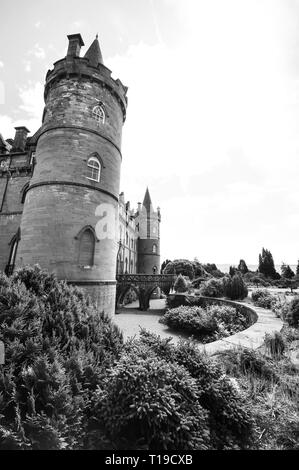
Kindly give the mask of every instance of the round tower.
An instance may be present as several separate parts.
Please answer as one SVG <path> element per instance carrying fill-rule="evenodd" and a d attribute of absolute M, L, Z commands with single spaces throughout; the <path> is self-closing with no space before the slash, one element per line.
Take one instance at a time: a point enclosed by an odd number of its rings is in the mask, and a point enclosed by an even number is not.
<path fill-rule="evenodd" d="M 115 306 L 117 239 L 115 231 L 118 226 L 118 202 L 121 162 L 121 142 L 122 128 L 126 117 L 127 89 L 120 81 L 111 78 L 111 72 L 104 64 L 97 37 L 83 58 L 80 57 L 80 49 L 84 44 L 80 34 L 68 35 L 69 43 L 67 56 L 54 64 L 54 69 L 47 72 L 44 97 L 45 105 L 42 126 L 37 134 L 36 163 L 33 176 L 26 197 L 21 227 L 21 238 L 16 263 L 20 265 L 37 263 L 62 279 L 83 287 L 92 294 L 100 309 L 112 314 Z"/>
<path fill-rule="evenodd" d="M 138 213 L 137 222 L 139 226 L 138 249 L 138 273 L 143 274 L 160 274 L 160 228 L 161 216 L 159 207 L 156 213 L 153 209 L 151 198 L 147 187 L 142 207 L 140 203 Z"/>

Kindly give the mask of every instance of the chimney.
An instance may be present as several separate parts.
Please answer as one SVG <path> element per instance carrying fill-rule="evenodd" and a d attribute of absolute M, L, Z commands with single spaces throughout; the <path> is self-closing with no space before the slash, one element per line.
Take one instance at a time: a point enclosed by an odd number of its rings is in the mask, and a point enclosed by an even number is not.
<path fill-rule="evenodd" d="M 24 151 L 26 146 L 27 136 L 30 131 L 25 127 L 23 126 L 19 127 L 15 127 L 16 132 L 13 146 L 15 150 L 19 150 Z"/>
<path fill-rule="evenodd" d="M 138 213 L 140 214 L 142 210 L 142 205 L 139 201 L 138 203 Z"/>
<path fill-rule="evenodd" d="M 79 57 L 81 48 L 84 44 L 81 34 L 77 33 L 79 34 L 75 34 L 69 35 L 67 36 L 69 40 L 69 44 L 67 53 L 67 57 Z"/>

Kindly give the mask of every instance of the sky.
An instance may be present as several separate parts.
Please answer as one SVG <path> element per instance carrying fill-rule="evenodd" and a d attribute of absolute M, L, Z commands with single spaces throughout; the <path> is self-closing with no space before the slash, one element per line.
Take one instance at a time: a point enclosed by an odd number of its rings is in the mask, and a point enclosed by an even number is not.
<path fill-rule="evenodd" d="M 80 32 L 85 43 L 82 56 L 98 33 L 105 65 L 129 88 L 127 119 L 123 127 L 121 189 L 134 208 L 142 199 L 148 185 L 154 206 L 161 206 L 161 259 L 196 258 L 203 262 L 238 264 L 241 257 L 249 264 L 256 264 L 262 247 L 270 249 L 276 263 L 296 264 L 299 257 L 299 191 L 298 187 L 299 161 L 299 0 L 86 0 L 82 3 L 77 0 L 30 0 L 15 2 L 1 1 L 0 58 L 0 133 L 6 138 L 13 137 L 15 125 L 25 125 L 34 133 L 40 126 L 43 107 L 43 90 L 45 75 L 55 61 L 65 56 L 68 43 L 66 35 Z"/>

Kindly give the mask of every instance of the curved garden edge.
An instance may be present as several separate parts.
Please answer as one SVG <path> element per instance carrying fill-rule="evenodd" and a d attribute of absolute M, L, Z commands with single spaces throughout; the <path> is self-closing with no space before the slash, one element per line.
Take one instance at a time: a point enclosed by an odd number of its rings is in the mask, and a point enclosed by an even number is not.
<path fill-rule="evenodd" d="M 196 347 L 209 355 L 213 355 L 240 347 L 256 349 L 263 345 L 265 336 L 265 334 L 268 334 L 281 331 L 283 324 L 282 320 L 279 318 L 270 310 L 255 306 L 253 308 L 244 302 L 238 302 L 221 299 L 218 299 L 203 297 L 203 300 L 208 303 L 221 303 L 232 306 L 237 306 L 243 308 L 245 307 L 247 311 L 251 316 L 253 323 L 250 327 L 240 332 L 226 338 L 205 344 L 200 344 Z"/>

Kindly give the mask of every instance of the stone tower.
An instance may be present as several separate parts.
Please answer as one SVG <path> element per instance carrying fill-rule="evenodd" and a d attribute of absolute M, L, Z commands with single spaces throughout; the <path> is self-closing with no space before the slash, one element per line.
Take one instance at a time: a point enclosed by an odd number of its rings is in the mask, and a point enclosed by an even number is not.
<path fill-rule="evenodd" d="M 147 188 L 144 199 L 143 204 L 138 206 L 138 211 L 137 222 L 139 227 L 138 248 L 138 273 L 151 274 L 160 274 L 160 226 L 161 218 L 160 209 L 158 208 L 156 213 L 153 209 L 151 199 L 148 188 Z"/>
<path fill-rule="evenodd" d="M 94 40 L 84 57 L 80 57 L 80 49 L 84 44 L 80 34 L 68 35 L 69 43 L 67 56 L 54 64 L 54 69 L 47 72 L 44 97 L 45 103 L 42 126 L 35 137 L 37 141 L 35 169 L 26 196 L 21 226 L 21 235 L 16 262 L 17 266 L 36 263 L 57 275 L 58 279 L 64 279 L 71 283 L 84 287 L 107 313 L 113 313 L 115 304 L 117 240 L 114 230 L 118 223 L 118 202 L 121 162 L 121 141 L 122 129 L 126 116 L 127 100 L 126 96 L 127 88 L 118 80 L 111 78 L 111 71 L 104 65 L 98 39 Z"/>

